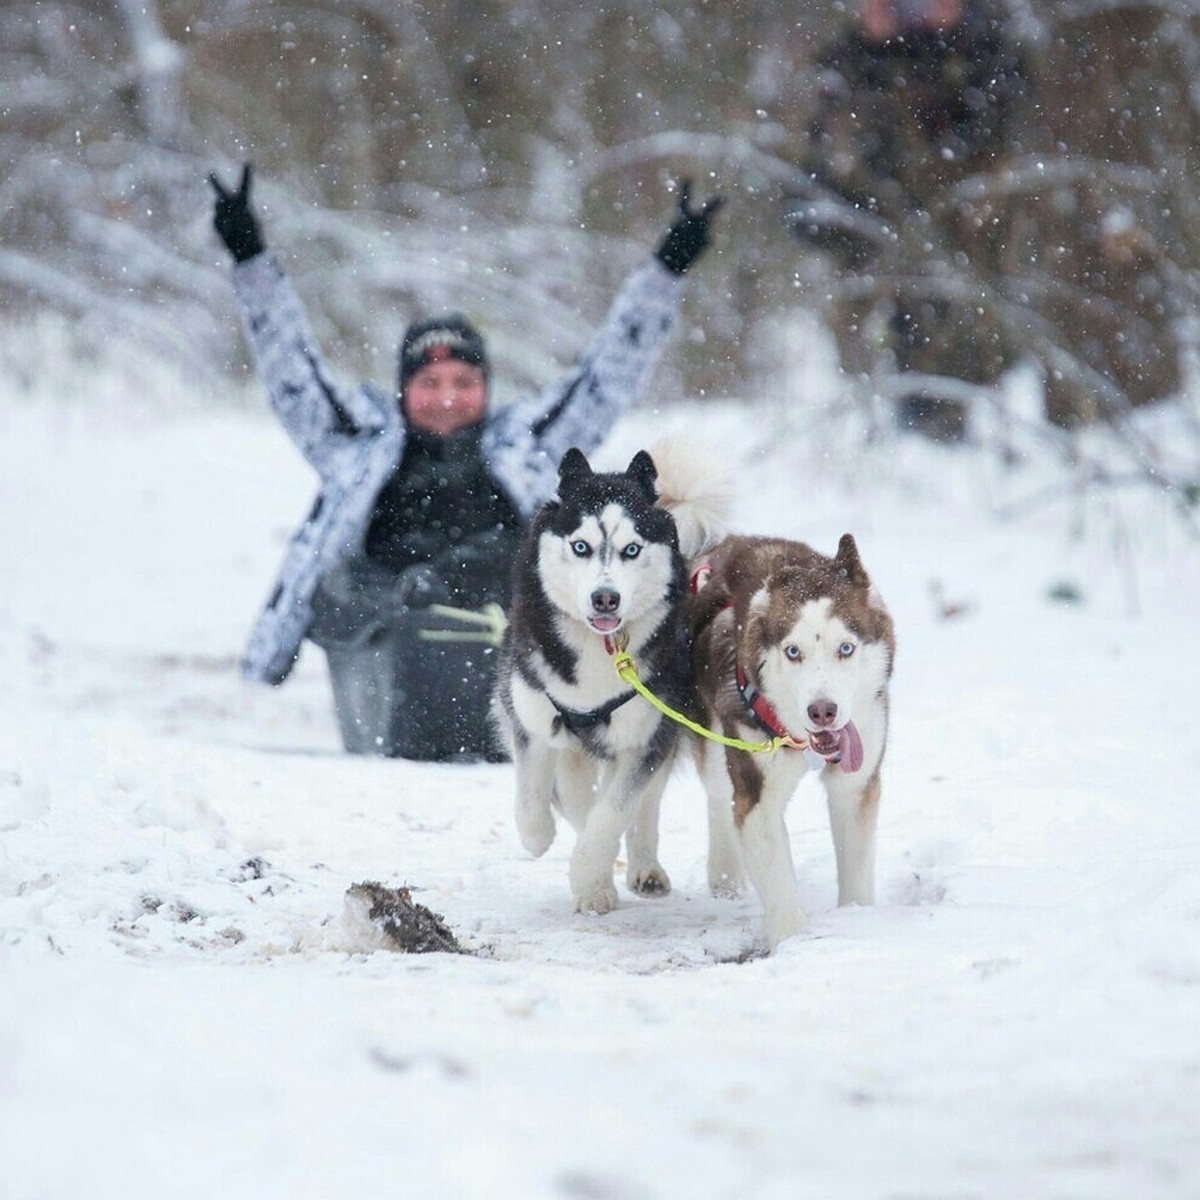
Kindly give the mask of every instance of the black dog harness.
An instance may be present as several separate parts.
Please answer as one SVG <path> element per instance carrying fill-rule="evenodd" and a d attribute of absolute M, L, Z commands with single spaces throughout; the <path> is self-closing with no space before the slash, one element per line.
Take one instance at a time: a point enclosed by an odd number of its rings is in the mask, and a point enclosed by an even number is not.
<path fill-rule="evenodd" d="M 623 696 L 614 696 L 611 700 L 597 708 L 588 709 L 586 714 L 575 708 L 565 708 L 551 695 L 545 696 L 559 713 L 554 720 L 553 731 L 565 730 L 579 738 L 599 725 L 607 725 L 622 704 L 627 703 L 637 695 L 637 691 L 626 691 Z"/>
<path fill-rule="evenodd" d="M 561 705 L 547 693 L 547 697 L 559 715 L 555 719 L 552 726 L 554 733 L 565 728 L 568 732 L 580 737 L 586 732 L 600 725 L 608 725 L 613 713 L 635 696 L 636 692 L 632 690 L 616 697 L 595 709 L 586 711 L 573 710 Z"/>

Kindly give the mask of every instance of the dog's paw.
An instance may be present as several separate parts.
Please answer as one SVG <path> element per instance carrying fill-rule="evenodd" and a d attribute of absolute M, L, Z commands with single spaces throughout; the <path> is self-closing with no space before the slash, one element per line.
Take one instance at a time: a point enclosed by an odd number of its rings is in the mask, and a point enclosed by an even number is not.
<path fill-rule="evenodd" d="M 731 873 L 723 871 L 709 871 L 709 886 L 710 892 L 715 898 L 732 900 L 739 899 L 745 892 L 745 878 L 739 873 Z"/>
<path fill-rule="evenodd" d="M 545 854 L 554 841 L 556 832 L 554 822 L 551 820 L 534 828 L 523 827 L 519 828 L 520 841 L 525 850 L 534 857 L 540 857 Z"/>
<path fill-rule="evenodd" d="M 516 812 L 516 820 L 519 838 L 526 851 L 535 857 L 540 857 L 547 851 L 554 841 L 556 833 L 556 826 L 553 814 L 547 809 L 529 810 L 518 804 Z"/>
<path fill-rule="evenodd" d="M 657 862 L 650 865 L 638 868 L 630 867 L 626 879 L 629 890 L 636 894 L 646 896 L 664 896 L 671 891 L 671 882 L 665 870 Z"/>
<path fill-rule="evenodd" d="M 797 910 L 766 914 L 764 921 L 764 930 L 769 952 L 774 953 L 783 942 L 789 939 L 807 933 L 809 928 L 807 919 L 801 910 Z"/>
<path fill-rule="evenodd" d="M 575 896 L 575 913 L 603 915 L 614 910 L 619 902 L 615 886 L 610 883 L 598 885 Z"/>

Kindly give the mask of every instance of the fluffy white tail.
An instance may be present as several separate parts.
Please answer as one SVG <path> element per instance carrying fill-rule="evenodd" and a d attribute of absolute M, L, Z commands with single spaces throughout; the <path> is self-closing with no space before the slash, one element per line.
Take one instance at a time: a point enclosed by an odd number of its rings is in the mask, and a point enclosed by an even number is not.
<path fill-rule="evenodd" d="M 732 472 L 725 458 L 702 444 L 684 438 L 669 438 L 655 444 L 649 451 L 658 471 L 659 505 L 671 513 L 676 523 L 683 557 L 688 560 L 706 552 L 726 535 L 733 507 L 734 483 Z"/>

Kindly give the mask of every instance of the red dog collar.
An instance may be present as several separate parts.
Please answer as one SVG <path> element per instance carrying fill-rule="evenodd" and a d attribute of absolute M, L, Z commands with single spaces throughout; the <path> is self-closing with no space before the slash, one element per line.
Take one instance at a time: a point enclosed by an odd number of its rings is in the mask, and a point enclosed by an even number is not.
<path fill-rule="evenodd" d="M 785 728 L 772 705 L 756 686 L 749 681 L 740 663 L 738 661 L 735 665 L 735 677 L 739 693 L 748 710 L 760 727 L 771 736 L 781 739 L 788 748 L 803 749 L 807 747 L 807 742 L 794 736 Z"/>

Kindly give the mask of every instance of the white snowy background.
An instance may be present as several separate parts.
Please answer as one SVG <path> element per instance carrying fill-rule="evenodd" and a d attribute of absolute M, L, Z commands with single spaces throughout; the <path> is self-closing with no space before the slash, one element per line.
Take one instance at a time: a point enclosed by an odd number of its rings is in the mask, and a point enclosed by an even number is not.
<path fill-rule="evenodd" d="M 670 428 L 705 438 L 740 471 L 739 529 L 800 537 L 827 551 L 850 529 L 895 616 L 899 639 L 880 831 L 877 907 L 836 910 L 832 849 L 818 786 L 808 779 L 791 805 L 790 830 L 812 934 L 762 956 L 756 900 L 714 901 L 704 890 L 704 800 L 689 769 L 671 783 L 661 846 L 675 889 L 663 900 L 630 897 L 607 918 L 572 916 L 566 878 L 569 831 L 538 861 L 521 851 L 511 819 L 512 768 L 362 760 L 341 754 L 319 654 L 308 648 L 296 676 L 278 691 L 242 684 L 235 661 L 313 482 L 253 390 L 221 395 L 162 376 L 80 369 L 31 333 L 38 372 L 0 375 L 0 1199 L 377 1196 L 622 1200 L 930 1199 L 1200 1197 L 1200 645 L 1196 621 L 1200 550 L 1166 498 L 1135 487 L 1073 492 L 1039 439 L 1018 446 L 1018 465 L 899 439 L 866 447 L 805 340 L 787 350 L 811 366 L 778 395 L 741 406 L 655 404 L 618 427 L 601 462 L 614 465 Z M 345 907 L 346 888 L 365 879 L 403 886 L 445 919 L 472 955 L 404 955 L 376 947 L 373 928 Z M 1162 413 L 1146 429 L 1168 449 L 1174 432 Z"/>

